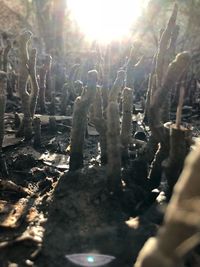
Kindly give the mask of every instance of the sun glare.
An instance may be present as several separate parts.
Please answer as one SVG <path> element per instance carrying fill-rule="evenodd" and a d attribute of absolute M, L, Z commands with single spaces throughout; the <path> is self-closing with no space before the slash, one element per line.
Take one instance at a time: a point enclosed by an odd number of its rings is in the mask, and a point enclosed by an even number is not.
<path fill-rule="evenodd" d="M 144 4 L 144 0 L 68 0 L 68 6 L 71 11 L 71 13 L 74 18 L 79 26 L 81 30 L 89 40 L 97 40 L 101 42 L 109 42 L 113 40 L 119 40 L 128 35 L 130 31 L 131 26 L 134 22 L 140 15 Z"/>

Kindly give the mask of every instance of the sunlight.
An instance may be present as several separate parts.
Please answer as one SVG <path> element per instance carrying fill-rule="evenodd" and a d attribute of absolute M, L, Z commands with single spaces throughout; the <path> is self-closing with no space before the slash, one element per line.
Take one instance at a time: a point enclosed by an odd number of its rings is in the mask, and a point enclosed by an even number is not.
<path fill-rule="evenodd" d="M 119 40 L 128 35 L 131 27 L 134 22 L 140 15 L 144 6 L 144 0 L 80 0 L 68 0 L 68 6 L 71 11 L 72 15 L 77 22 L 81 30 L 86 36 L 90 40 L 97 40 L 104 43 L 107 43 L 113 40 Z"/>

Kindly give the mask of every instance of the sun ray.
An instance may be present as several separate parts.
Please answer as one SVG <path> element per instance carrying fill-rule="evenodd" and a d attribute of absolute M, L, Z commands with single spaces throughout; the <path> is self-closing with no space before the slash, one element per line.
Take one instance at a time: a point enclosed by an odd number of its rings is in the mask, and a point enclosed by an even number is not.
<path fill-rule="evenodd" d="M 80 0 L 68 0 L 68 6 L 71 11 L 72 15 L 77 22 L 81 30 L 89 40 L 97 40 L 101 42 L 109 42 L 113 40 L 119 40 L 128 35 L 131 27 L 134 22 L 140 15 L 144 6 L 144 0 Z"/>

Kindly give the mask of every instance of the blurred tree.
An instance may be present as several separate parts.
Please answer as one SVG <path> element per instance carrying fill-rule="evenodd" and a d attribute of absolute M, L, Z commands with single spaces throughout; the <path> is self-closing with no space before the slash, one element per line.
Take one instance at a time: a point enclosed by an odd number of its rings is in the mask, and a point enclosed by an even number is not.
<path fill-rule="evenodd" d="M 61 54 L 63 53 L 63 49 L 64 41 L 63 37 L 64 35 L 64 25 L 66 6 L 67 3 L 66 0 L 42 0 L 44 1 L 36 0 L 32 0 L 33 4 L 34 9 L 35 7 L 36 16 L 39 26 L 40 35 L 43 39 L 45 44 L 46 50 L 48 53 L 51 52 L 56 49 Z"/>
<path fill-rule="evenodd" d="M 158 44 L 160 32 L 164 28 L 169 17 L 171 11 L 175 2 L 177 2 L 179 7 L 178 17 L 177 24 L 180 25 L 180 32 L 178 44 L 178 51 L 189 50 L 195 47 L 199 46 L 200 26 L 200 21 L 199 17 L 200 11 L 200 0 L 164 0 L 149 0 L 147 5 L 142 15 L 138 21 L 136 25 L 134 25 L 133 30 L 134 36 L 138 34 L 143 41 L 149 39 L 148 44 L 154 44 L 155 48 Z"/>
<path fill-rule="evenodd" d="M 67 50 L 81 45 L 83 39 L 83 35 L 80 32 L 76 24 L 71 20 L 70 15 L 67 4 L 67 0 L 31 0 L 32 5 L 32 9 L 34 10 L 36 18 L 36 23 L 38 26 L 39 36 L 43 39 L 47 53 L 50 53 L 59 57 L 61 61 L 64 59 L 63 55 L 66 54 Z"/>

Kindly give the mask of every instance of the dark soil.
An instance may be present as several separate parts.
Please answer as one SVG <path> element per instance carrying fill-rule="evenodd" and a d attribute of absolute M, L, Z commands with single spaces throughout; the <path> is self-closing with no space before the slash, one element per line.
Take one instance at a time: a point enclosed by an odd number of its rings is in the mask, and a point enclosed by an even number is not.
<path fill-rule="evenodd" d="M 25 193 L 9 189 L 0 191 L 0 201 L 1 205 L 0 214 L 0 266 L 7 267 L 22 266 L 55 266 L 74 266 L 64 256 L 75 253 L 97 253 L 115 256 L 115 260 L 107 266 L 132 266 L 145 240 L 156 233 L 158 223 L 160 223 L 160 214 L 157 210 L 156 205 L 151 206 L 155 199 L 146 206 L 144 199 L 149 193 L 140 186 L 135 183 L 124 189 L 124 193 L 119 196 L 113 196 L 107 191 L 106 168 L 100 166 L 97 147 L 98 137 L 89 135 L 86 140 L 85 151 L 85 168 L 75 172 L 69 172 L 67 163 L 69 156 L 65 149 L 69 144 L 69 132 L 59 131 L 55 134 L 48 133 L 44 126 L 43 131 L 42 149 L 34 149 L 32 143 L 21 142 L 11 146 L 7 144 L 4 149 L 5 156 L 9 171 L 9 177 L 4 181 L 11 181 L 25 189 Z M 136 204 L 144 206 L 141 212 L 135 210 Z M 149 208 L 154 215 L 148 218 L 148 213 L 144 214 Z M 130 180 L 130 172 L 128 168 L 124 175 Z M 140 217 L 130 218 L 131 214 L 135 216 L 140 213 Z M 11 114 L 8 122 L 13 123 Z M 19 206 L 21 202 L 24 203 L 23 209 Z M 43 157 L 50 154 L 55 157 Z"/>
<path fill-rule="evenodd" d="M 116 260 L 104 266 L 115 266 L 132 267 L 140 250 L 147 239 L 156 234 L 158 228 L 162 223 L 164 208 L 163 193 L 158 191 L 152 192 L 147 180 L 147 165 L 143 157 L 135 157 L 134 149 L 130 161 L 123 170 L 124 189 L 120 195 L 113 195 L 108 192 L 107 185 L 106 167 L 101 166 L 98 148 L 98 137 L 91 131 L 87 136 L 85 144 L 84 161 L 84 168 L 74 172 L 68 172 L 69 153 L 70 121 L 57 121 L 57 133 L 51 133 L 45 123 L 42 127 L 42 147 L 33 149 L 33 141 L 29 143 L 11 138 L 15 130 L 10 126 L 14 125 L 12 114 L 8 113 L 6 117 L 6 132 L 4 152 L 10 175 L 0 181 L 11 181 L 20 188 L 7 187 L 5 190 L 0 182 L 0 267 L 22 267 L 26 266 L 49 267 L 76 266 L 66 258 L 67 255 L 81 253 L 95 253 L 114 256 Z M 200 128 L 197 124 L 195 129 Z"/>

